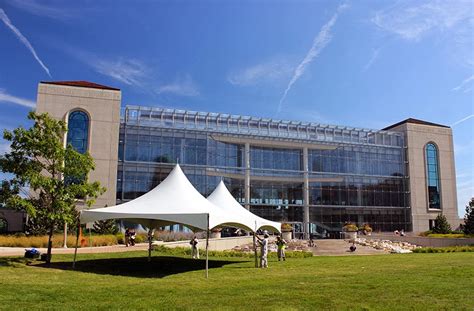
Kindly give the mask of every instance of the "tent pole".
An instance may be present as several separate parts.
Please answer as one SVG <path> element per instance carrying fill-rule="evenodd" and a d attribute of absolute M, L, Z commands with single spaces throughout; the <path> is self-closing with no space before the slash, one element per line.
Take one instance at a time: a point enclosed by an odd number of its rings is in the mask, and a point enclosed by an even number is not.
<path fill-rule="evenodd" d="M 80 224 L 80 220 L 78 220 L 78 223 L 76 237 L 76 241 L 74 255 L 73 263 L 72 268 L 75 269 L 77 255 L 77 251 L 79 242 Z"/>
<path fill-rule="evenodd" d="M 255 230 L 253 236 L 253 242 L 254 252 L 255 268 L 258 268 L 258 264 L 257 251 L 256 241 L 256 237 L 257 225 L 255 220 Z"/>
<path fill-rule="evenodd" d="M 208 277 L 208 256 L 209 238 L 209 214 L 207 214 L 207 224 L 206 241 L 206 280 Z"/>
<path fill-rule="evenodd" d="M 152 229 L 150 228 L 148 232 L 148 245 L 149 243 L 148 248 L 148 262 L 151 262 L 151 257 L 152 241 Z"/>

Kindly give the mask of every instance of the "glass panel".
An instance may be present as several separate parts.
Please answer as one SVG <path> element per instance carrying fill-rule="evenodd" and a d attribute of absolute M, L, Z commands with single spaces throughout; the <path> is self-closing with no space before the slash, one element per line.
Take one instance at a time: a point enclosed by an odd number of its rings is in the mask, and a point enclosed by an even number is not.
<path fill-rule="evenodd" d="M 427 162 L 426 168 L 428 195 L 428 207 L 432 209 L 441 209 L 440 195 L 438 167 L 438 154 L 437 149 L 435 145 L 430 143 L 426 145 L 426 164 Z"/>
<path fill-rule="evenodd" d="M 89 125 L 89 120 L 88 116 L 85 112 L 81 111 L 74 111 L 69 114 L 68 123 L 67 144 L 71 144 L 74 149 L 78 152 L 82 154 L 86 153 L 88 145 Z"/>

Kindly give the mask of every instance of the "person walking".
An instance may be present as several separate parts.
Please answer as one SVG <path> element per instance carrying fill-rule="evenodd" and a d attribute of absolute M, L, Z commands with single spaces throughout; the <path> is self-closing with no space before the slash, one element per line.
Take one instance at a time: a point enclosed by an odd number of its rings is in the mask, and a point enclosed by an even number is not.
<path fill-rule="evenodd" d="M 124 236 L 124 241 L 127 248 L 129 246 L 130 232 L 129 228 L 126 228 Z"/>
<path fill-rule="evenodd" d="M 268 262 L 267 258 L 268 254 L 268 238 L 269 236 L 266 232 L 263 239 L 259 237 L 256 235 L 257 240 L 261 247 L 260 266 L 262 268 L 268 268 Z"/>
<path fill-rule="evenodd" d="M 199 259 L 199 250 L 197 246 L 199 242 L 196 236 L 194 236 L 192 240 L 190 242 L 192 249 L 192 258 L 195 259 Z"/>
<path fill-rule="evenodd" d="M 277 239 L 276 243 L 278 252 L 278 260 L 281 261 L 281 260 L 285 261 L 286 259 L 285 254 L 285 250 L 287 242 L 280 236 L 278 236 Z"/>

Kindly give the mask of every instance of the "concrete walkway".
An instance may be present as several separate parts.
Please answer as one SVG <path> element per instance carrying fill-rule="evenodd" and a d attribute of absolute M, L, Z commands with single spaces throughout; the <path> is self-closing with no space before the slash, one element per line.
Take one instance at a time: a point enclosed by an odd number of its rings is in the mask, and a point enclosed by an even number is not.
<path fill-rule="evenodd" d="M 328 239 L 322 240 L 315 240 L 316 246 L 311 248 L 312 251 L 315 256 L 344 256 L 367 255 L 376 255 L 389 254 L 382 250 L 378 250 L 371 247 L 356 244 L 357 248 L 355 252 L 350 252 L 349 247 L 353 244 L 344 240 Z"/>
<path fill-rule="evenodd" d="M 146 243 L 137 244 L 132 247 L 127 247 L 124 245 L 104 246 L 96 247 L 90 247 L 78 248 L 78 254 L 97 253 L 109 253 L 122 252 L 142 250 L 148 250 L 148 244 Z M 0 257 L 13 256 L 23 256 L 25 252 L 25 249 L 29 249 L 31 248 L 9 247 L 0 247 Z M 73 254 L 75 249 L 73 248 L 52 248 L 52 254 Z M 46 253 L 48 249 L 44 248 L 36 248 L 42 253 Z"/>
<path fill-rule="evenodd" d="M 348 252 L 351 243 L 344 240 L 328 239 L 323 240 L 315 240 L 316 246 L 311 248 L 312 251 L 315 256 L 343 256 L 366 255 L 373 255 L 388 254 L 385 251 L 372 248 L 367 246 L 357 245 L 357 250 L 354 252 Z M 131 247 L 125 247 L 125 245 L 104 246 L 98 247 L 90 247 L 78 248 L 78 254 L 97 253 L 110 253 L 143 250 L 148 250 L 148 243 L 141 243 Z M 26 248 L 14 247 L 0 247 L 0 257 L 13 256 L 23 256 Z M 74 254 L 74 248 L 52 248 L 52 254 Z M 170 242 L 159 244 L 171 247 L 181 246 L 186 247 L 188 243 L 187 241 L 183 242 Z M 45 248 L 37 248 L 42 253 L 46 253 L 47 249 Z M 227 239 L 214 239 L 224 241 Z"/>

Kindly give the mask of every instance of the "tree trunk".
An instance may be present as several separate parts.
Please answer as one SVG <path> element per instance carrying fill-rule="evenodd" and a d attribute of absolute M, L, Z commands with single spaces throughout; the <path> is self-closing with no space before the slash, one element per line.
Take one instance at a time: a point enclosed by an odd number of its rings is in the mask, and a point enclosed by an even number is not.
<path fill-rule="evenodd" d="M 46 263 L 49 265 L 51 261 L 52 243 L 52 237 L 54 229 L 54 224 L 50 226 L 48 237 L 48 247 L 47 252 Z"/>

